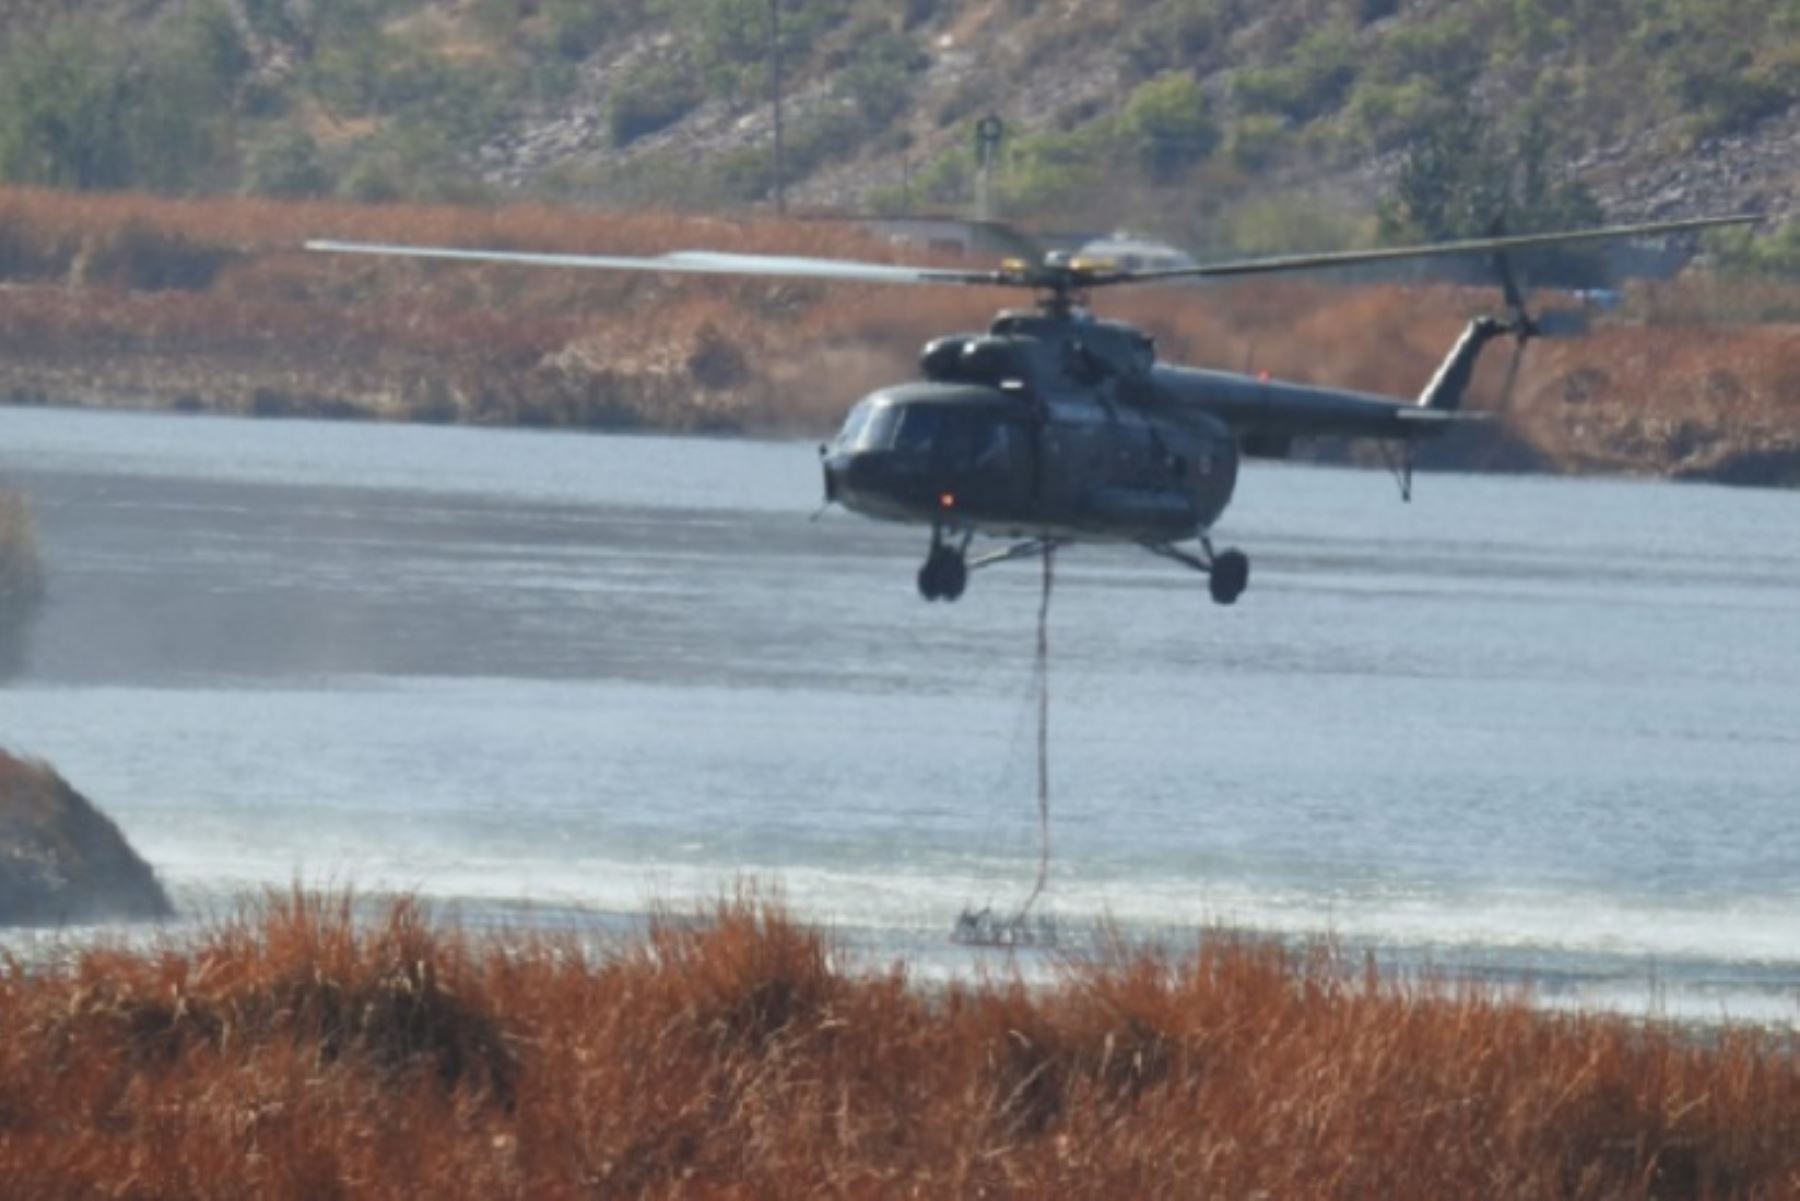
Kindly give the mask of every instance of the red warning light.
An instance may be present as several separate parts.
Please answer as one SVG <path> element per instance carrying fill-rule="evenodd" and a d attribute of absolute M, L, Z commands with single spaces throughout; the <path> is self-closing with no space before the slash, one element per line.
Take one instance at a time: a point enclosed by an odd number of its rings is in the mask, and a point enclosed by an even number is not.
<path fill-rule="evenodd" d="M 939 500 L 942 508 L 949 509 L 954 507 L 956 498 L 953 493 L 945 492 L 940 495 Z"/>

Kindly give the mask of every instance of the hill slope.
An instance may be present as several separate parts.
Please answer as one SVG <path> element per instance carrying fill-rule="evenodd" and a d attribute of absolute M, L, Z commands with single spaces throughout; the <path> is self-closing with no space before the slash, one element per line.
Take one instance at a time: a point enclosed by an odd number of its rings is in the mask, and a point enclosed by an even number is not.
<path fill-rule="evenodd" d="M 1509 183 L 1514 208 L 1542 206 L 1548 185 L 1580 180 L 1618 217 L 1745 209 L 1790 214 L 1800 173 L 1800 4 L 1781 0 L 1192 0 L 780 0 L 785 192 L 797 203 L 857 209 L 969 205 L 974 193 L 976 119 L 994 113 L 1006 122 L 992 189 L 1005 212 L 1062 225 L 1145 224 L 1190 244 L 1237 247 L 1366 239 L 1409 154 L 1435 140 Z M 727 209 L 768 202 L 774 194 L 768 0 L 77 0 L 69 5 L 17 4 L 0 17 L 9 48 L 0 82 L 0 179 L 53 185 L 134 184 L 165 190 L 459 199 L 521 191 L 567 198 Z"/>

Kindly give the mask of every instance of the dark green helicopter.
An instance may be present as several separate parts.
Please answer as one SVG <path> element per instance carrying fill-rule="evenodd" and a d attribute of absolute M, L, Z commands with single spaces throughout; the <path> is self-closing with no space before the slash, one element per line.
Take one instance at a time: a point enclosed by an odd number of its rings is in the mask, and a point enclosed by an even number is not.
<path fill-rule="evenodd" d="M 1530 315 L 1506 259 L 1509 252 L 1585 241 L 1664 234 L 1757 220 L 1734 216 L 1598 228 L 1564 233 L 1495 237 L 1399 248 L 1266 258 L 1140 271 L 1054 252 L 1035 263 L 1015 258 L 991 270 L 923 268 L 828 259 L 693 251 L 646 258 L 473 250 L 317 240 L 306 243 L 313 250 L 499 263 L 701 274 L 767 275 L 832 280 L 1020 288 L 1038 294 L 1035 310 L 1001 312 L 985 333 L 944 336 L 927 344 L 920 359 L 924 379 L 882 388 L 854 405 L 834 441 L 821 447 L 827 500 L 870 517 L 930 526 L 930 545 L 917 585 L 927 600 L 960 598 L 971 570 L 1080 541 L 1127 542 L 1207 575 L 1213 600 L 1231 605 L 1247 587 L 1250 561 L 1237 549 L 1214 551 L 1209 531 L 1229 505 L 1241 457 L 1285 457 L 1298 437 L 1368 437 L 1399 449 L 1392 463 L 1408 496 L 1416 444 L 1468 416 L 1459 409 L 1481 350 L 1497 337 L 1515 340 L 1508 392 L 1525 342 L 1536 336 L 1578 331 L 1580 314 Z M 1494 255 L 1508 311 L 1472 320 L 1414 401 L 1157 362 L 1153 338 L 1130 325 L 1093 318 L 1086 307 L 1090 292 L 1113 286 L 1324 269 L 1469 252 Z M 972 559 L 968 552 L 977 533 L 1010 540 L 1010 546 Z"/>

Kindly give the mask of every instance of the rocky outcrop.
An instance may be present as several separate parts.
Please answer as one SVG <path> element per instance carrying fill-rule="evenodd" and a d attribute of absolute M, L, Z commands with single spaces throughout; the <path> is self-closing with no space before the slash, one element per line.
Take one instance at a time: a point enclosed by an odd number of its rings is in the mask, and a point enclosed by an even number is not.
<path fill-rule="evenodd" d="M 170 916 L 174 910 L 149 865 L 129 846 L 117 826 L 46 764 L 0 752 L 0 925 L 39 925 L 124 919 L 147 920 Z"/>

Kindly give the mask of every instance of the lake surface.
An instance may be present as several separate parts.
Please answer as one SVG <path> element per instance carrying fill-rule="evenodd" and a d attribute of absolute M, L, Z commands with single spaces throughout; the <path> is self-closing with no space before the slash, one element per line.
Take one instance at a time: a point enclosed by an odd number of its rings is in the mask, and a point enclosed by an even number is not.
<path fill-rule="evenodd" d="M 830 512 L 817 521 L 818 467 L 810 445 L 0 409 L 0 480 L 31 495 L 52 590 L 23 674 L 0 687 L 0 746 L 46 758 L 114 817 L 191 912 L 289 881 L 422 892 L 474 922 L 585 922 L 715 898 L 745 877 L 780 886 L 792 906 L 875 958 L 905 954 L 921 976 L 964 971 L 982 956 L 946 942 L 963 905 L 1015 906 L 1030 888 L 1035 852 L 1033 660 L 1039 568 L 1027 562 L 978 573 L 961 603 L 925 605 L 913 589 L 926 535 Z M 1210 922 L 1337 938 L 1396 963 L 1532 981 L 1546 1002 L 1800 1023 L 1800 494 L 1646 482 L 1427 476 L 1407 506 L 1381 473 L 1251 463 L 1217 537 L 1251 554 L 1253 585 L 1235 608 L 1211 605 L 1202 579 L 1140 553 L 1083 547 L 1059 555 L 1051 630 L 1053 860 L 1047 905 L 1067 931 L 1101 920 L 1181 946 Z"/>

